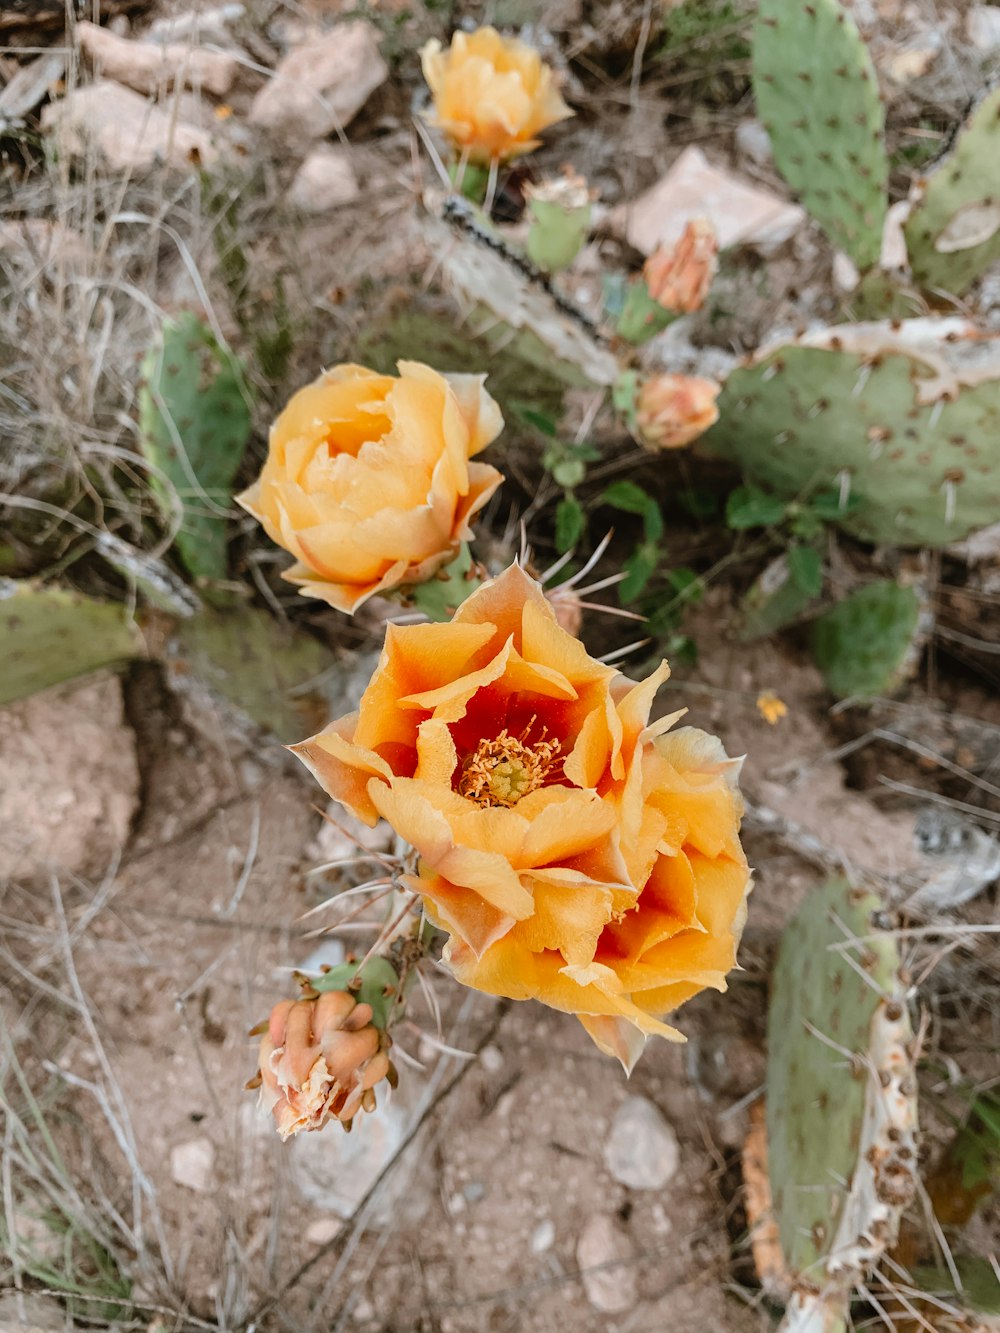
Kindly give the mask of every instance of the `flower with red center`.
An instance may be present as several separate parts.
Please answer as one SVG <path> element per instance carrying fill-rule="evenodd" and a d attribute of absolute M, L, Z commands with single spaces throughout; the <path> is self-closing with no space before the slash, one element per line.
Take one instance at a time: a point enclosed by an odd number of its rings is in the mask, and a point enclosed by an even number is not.
<path fill-rule="evenodd" d="M 592 658 L 578 641 L 560 627 L 538 584 L 515 565 L 468 597 L 449 624 L 389 627 L 382 658 L 357 711 L 294 748 L 331 796 L 371 824 L 381 815 L 419 854 L 419 874 L 408 879 L 434 921 L 451 935 L 444 957 L 460 981 L 493 994 L 536 999 L 578 1016 L 598 1045 L 631 1066 L 648 1033 L 679 1037 L 662 1017 L 705 986 L 724 987 L 742 926 L 749 874 L 737 835 L 741 808 L 734 781 L 738 765 L 725 757 L 718 742 L 691 728 L 666 735 L 675 717 L 648 724 L 653 696 L 669 673 L 666 664 L 638 684 Z"/>

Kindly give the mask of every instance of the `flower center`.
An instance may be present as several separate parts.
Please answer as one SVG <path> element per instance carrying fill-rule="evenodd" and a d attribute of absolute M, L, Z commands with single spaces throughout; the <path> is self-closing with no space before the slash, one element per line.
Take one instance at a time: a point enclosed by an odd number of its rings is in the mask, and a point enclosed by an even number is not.
<path fill-rule="evenodd" d="M 512 807 L 524 797 L 544 784 L 556 766 L 561 746 L 558 740 L 546 740 L 546 727 L 536 741 L 528 742 L 528 735 L 535 720 L 534 716 L 520 735 L 513 738 L 505 728 L 494 738 L 481 740 L 473 753 L 464 760 L 457 789 L 459 794 L 482 806 Z"/>

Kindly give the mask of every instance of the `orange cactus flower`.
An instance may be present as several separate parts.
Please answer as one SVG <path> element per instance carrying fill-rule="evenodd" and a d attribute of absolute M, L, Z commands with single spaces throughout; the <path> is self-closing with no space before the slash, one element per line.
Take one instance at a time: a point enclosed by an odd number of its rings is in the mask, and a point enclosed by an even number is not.
<path fill-rule="evenodd" d="M 435 122 L 454 146 L 474 163 L 487 164 L 494 159 L 505 161 L 531 151 L 539 145 L 538 133 L 573 114 L 556 88 L 553 73 L 533 48 L 516 39 L 502 37 L 494 28 L 485 26 L 469 34 L 456 32 L 447 51 L 437 39 L 427 42 L 421 53 L 423 73 L 432 93 Z"/>
<path fill-rule="evenodd" d="M 536 1000 L 577 1015 L 598 1045 L 631 1067 L 649 1033 L 679 1039 L 662 1017 L 705 986 L 724 988 L 742 927 L 749 874 L 738 836 L 741 805 L 734 781 L 739 762 L 727 760 L 718 741 L 690 728 L 666 735 L 675 717 L 648 724 L 654 693 L 670 672 L 666 664 L 637 684 L 590 657 L 580 642 L 560 627 L 538 584 L 515 565 L 471 595 L 448 624 L 389 627 L 381 661 L 357 711 L 293 748 L 332 796 L 370 824 L 382 815 L 419 854 L 419 873 L 408 881 L 434 921 L 451 935 L 444 958 L 460 981 L 489 993 Z"/>
<path fill-rule="evenodd" d="M 646 261 L 643 272 L 647 287 L 653 299 L 666 309 L 677 314 L 691 313 L 701 308 L 707 296 L 717 269 L 718 241 L 714 226 L 706 219 L 695 219 L 687 224 L 676 246 L 659 246 Z"/>
<path fill-rule="evenodd" d="M 718 420 L 719 412 L 716 402 L 721 386 L 715 381 L 698 377 L 666 374 L 652 377 L 641 385 L 636 401 L 636 426 L 643 442 L 657 450 L 680 448 L 690 443 L 706 431 Z"/>
<path fill-rule="evenodd" d="M 271 538 L 297 558 L 284 577 L 303 592 L 350 614 L 375 593 L 425 581 L 473 535 L 469 524 L 503 479 L 491 465 L 468 461 L 496 438 L 504 423 L 498 407 L 483 386 L 484 376 L 443 375 L 421 363 L 399 362 L 398 376 L 379 374 L 355 364 L 338 365 L 295 394 L 272 427 L 268 456 L 259 479 L 236 500 L 260 521 Z"/>
<path fill-rule="evenodd" d="M 390 1073 L 390 1062 L 384 1047 L 385 1038 L 372 1023 L 373 1009 L 344 991 L 327 991 L 314 998 L 280 1002 L 273 1009 L 261 1040 L 259 1058 L 260 1104 L 272 1114 L 283 1141 L 303 1130 L 317 1130 L 334 1117 L 348 1128 L 356 1114 L 375 1109 L 375 1086 Z"/>

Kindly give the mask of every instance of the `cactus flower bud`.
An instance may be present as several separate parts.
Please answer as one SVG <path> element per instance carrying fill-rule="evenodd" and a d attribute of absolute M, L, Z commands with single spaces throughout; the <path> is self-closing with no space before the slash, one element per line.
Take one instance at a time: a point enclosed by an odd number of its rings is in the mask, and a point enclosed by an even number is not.
<path fill-rule="evenodd" d="M 717 269 L 718 241 L 714 227 L 707 219 L 699 218 L 688 223 L 675 246 L 657 248 L 644 265 L 643 273 L 650 296 L 661 306 L 675 315 L 691 313 L 701 308 L 706 298 Z"/>
<path fill-rule="evenodd" d="M 591 196 L 584 178 L 568 170 L 567 175 L 524 187 L 531 222 L 527 242 L 527 252 L 532 261 L 542 269 L 551 272 L 567 267 L 581 250 L 589 231 L 591 214 Z"/>
<path fill-rule="evenodd" d="M 375 1109 L 375 1085 L 391 1074 L 385 1035 L 372 1024 L 373 1012 L 370 1004 L 358 1003 L 348 991 L 326 991 L 313 998 L 280 1002 L 273 1009 L 261 1039 L 259 1059 L 260 1104 L 272 1113 L 283 1141 L 303 1130 L 317 1130 L 333 1117 L 349 1128 L 356 1113 Z"/>
<path fill-rule="evenodd" d="M 718 420 L 719 412 L 715 401 L 722 387 L 713 380 L 697 377 L 667 374 L 651 377 L 640 386 L 636 402 L 635 422 L 638 433 L 644 443 L 657 450 L 675 449 L 689 444 L 712 426 Z"/>

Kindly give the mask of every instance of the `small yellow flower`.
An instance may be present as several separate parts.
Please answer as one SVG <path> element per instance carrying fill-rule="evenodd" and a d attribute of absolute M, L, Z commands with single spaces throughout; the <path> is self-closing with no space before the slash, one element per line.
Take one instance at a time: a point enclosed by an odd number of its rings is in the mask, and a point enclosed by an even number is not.
<path fill-rule="evenodd" d="M 558 92 L 552 71 L 533 48 L 516 39 L 502 37 L 494 28 L 486 26 L 469 34 L 456 32 L 447 51 L 436 39 L 427 43 L 421 52 L 422 68 L 433 97 L 436 124 L 457 149 L 473 163 L 487 164 L 494 159 L 504 161 L 531 151 L 539 145 L 538 133 L 573 114 Z"/>
<path fill-rule="evenodd" d="M 756 706 L 763 719 L 770 725 L 774 725 L 786 716 L 788 712 L 787 705 L 776 695 L 772 692 L 764 692 L 759 695 L 756 701 Z"/>

